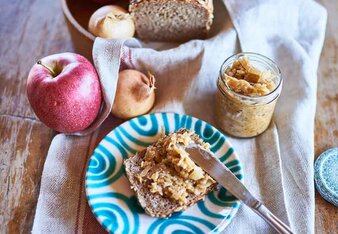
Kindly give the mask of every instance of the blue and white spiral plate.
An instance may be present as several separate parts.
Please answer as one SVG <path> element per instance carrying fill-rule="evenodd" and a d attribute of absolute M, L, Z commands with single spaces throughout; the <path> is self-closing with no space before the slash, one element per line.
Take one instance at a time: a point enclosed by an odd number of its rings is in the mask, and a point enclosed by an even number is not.
<path fill-rule="evenodd" d="M 240 202 L 223 188 L 209 193 L 204 200 L 189 208 L 185 211 L 176 213 L 168 219 L 155 218 L 147 215 L 138 203 L 135 195 L 131 188 L 124 171 L 123 160 L 148 146 L 159 139 L 163 131 L 167 134 L 173 132 L 183 127 L 194 130 L 203 140 L 211 145 L 211 151 L 242 181 L 243 175 L 242 167 L 234 149 L 221 132 L 206 122 L 190 116 L 172 113 L 155 113 L 134 118 L 124 123 L 110 132 L 98 145 L 90 159 L 86 174 L 86 188 L 87 198 L 92 211 L 100 223 L 108 232 L 128 234 L 134 233 L 151 234 L 162 234 L 166 233 L 179 234 L 190 234 L 219 233 L 228 225 L 238 210 Z"/>

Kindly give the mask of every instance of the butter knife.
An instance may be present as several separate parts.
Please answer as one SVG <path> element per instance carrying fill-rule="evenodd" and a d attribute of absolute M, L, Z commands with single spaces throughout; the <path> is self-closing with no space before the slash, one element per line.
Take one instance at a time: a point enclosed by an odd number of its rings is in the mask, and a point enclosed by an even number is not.
<path fill-rule="evenodd" d="M 203 169 L 211 176 L 221 185 L 225 188 L 232 194 L 265 220 L 269 224 L 279 233 L 286 234 L 292 233 L 291 229 L 279 219 L 272 213 L 257 199 L 252 195 L 249 191 L 233 173 L 220 161 L 215 157 L 214 157 L 212 152 L 203 149 L 196 145 L 192 145 L 185 149 L 189 154 L 191 159 L 199 166 Z"/>

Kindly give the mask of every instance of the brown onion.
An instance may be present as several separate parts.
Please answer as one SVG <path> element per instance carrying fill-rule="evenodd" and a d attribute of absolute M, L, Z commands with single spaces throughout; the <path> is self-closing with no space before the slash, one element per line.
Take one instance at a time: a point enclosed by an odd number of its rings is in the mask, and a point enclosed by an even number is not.
<path fill-rule="evenodd" d="M 90 18 L 88 26 L 89 31 L 96 36 L 104 38 L 126 38 L 133 37 L 135 30 L 135 26 L 133 21 L 129 13 L 124 9 L 118 6 L 110 5 L 99 8 L 97 11 L 96 10 Z"/>
<path fill-rule="evenodd" d="M 155 100 L 155 78 L 150 72 L 148 76 L 136 70 L 127 69 L 120 72 L 118 80 L 116 94 L 112 110 L 112 112 L 115 116 L 123 119 L 127 119 L 147 113 L 153 107 Z"/>

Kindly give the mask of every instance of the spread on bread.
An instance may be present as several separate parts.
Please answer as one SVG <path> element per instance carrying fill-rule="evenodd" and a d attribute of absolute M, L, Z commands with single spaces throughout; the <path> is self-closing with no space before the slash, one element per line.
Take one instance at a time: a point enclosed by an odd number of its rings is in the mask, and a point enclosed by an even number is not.
<path fill-rule="evenodd" d="M 188 194 L 200 195 L 206 192 L 207 188 L 216 182 L 190 159 L 188 154 L 184 149 L 190 144 L 194 144 L 193 135 L 194 135 L 196 139 L 196 134 L 190 130 L 183 133 L 172 133 L 158 140 L 155 144 L 148 147 L 141 163 L 142 171 L 137 175 L 137 179 L 142 183 L 143 181 L 150 180 L 149 188 L 151 193 L 157 193 L 161 195 L 177 201 L 181 205 L 185 205 L 187 202 L 187 198 Z M 204 149 L 209 149 L 209 144 L 205 143 L 199 138 L 199 142 Z M 149 173 L 150 169 L 156 165 L 159 165 L 159 170 Z"/>

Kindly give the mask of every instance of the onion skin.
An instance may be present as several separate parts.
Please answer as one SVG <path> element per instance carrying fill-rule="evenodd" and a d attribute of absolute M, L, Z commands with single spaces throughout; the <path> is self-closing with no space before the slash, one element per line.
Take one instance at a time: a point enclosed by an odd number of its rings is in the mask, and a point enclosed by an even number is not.
<path fill-rule="evenodd" d="M 88 25 L 88 30 L 94 35 L 98 37 L 107 38 L 114 38 L 116 39 L 133 37 L 135 33 L 135 26 L 133 21 L 131 17 L 128 12 L 124 9 L 118 6 L 112 5 L 108 5 L 100 8 L 91 15 Z"/>
<path fill-rule="evenodd" d="M 112 114 L 119 118 L 124 119 L 129 119 L 146 113 L 150 111 L 153 106 L 155 102 L 155 79 L 153 75 L 146 76 L 146 75 L 136 70 L 127 69 L 120 72 L 117 87 L 116 94 L 114 102 L 112 109 Z"/>

